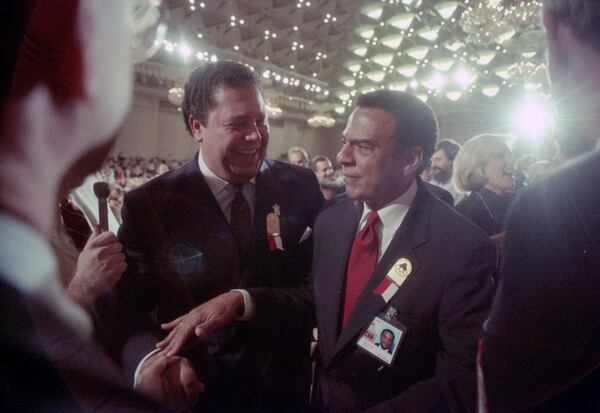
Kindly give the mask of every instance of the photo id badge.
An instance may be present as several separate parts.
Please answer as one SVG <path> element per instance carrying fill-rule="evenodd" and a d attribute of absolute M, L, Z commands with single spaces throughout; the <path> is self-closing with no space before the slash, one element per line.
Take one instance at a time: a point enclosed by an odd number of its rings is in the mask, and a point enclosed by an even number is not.
<path fill-rule="evenodd" d="M 357 346 L 388 366 L 391 366 L 399 350 L 402 341 L 406 332 L 406 327 L 397 321 L 386 315 L 381 314 L 374 318 L 357 342 Z"/>

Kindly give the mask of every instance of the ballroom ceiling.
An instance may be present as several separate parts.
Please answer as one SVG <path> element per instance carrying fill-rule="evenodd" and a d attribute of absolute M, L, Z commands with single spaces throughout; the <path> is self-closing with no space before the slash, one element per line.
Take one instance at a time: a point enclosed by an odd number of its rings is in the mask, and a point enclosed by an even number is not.
<path fill-rule="evenodd" d="M 539 16 L 540 1 L 463 0 L 459 1 L 409 0 L 203 0 L 162 0 L 162 19 L 169 27 L 156 44 L 158 50 L 149 62 L 164 67 L 192 67 L 207 60 L 230 59 L 244 62 L 260 73 L 273 96 L 295 98 L 303 109 L 342 115 L 357 94 L 378 88 L 386 88 L 411 91 L 424 99 L 450 103 L 474 94 L 490 99 L 508 88 L 522 88 L 532 91 L 545 88 L 544 45 Z"/>

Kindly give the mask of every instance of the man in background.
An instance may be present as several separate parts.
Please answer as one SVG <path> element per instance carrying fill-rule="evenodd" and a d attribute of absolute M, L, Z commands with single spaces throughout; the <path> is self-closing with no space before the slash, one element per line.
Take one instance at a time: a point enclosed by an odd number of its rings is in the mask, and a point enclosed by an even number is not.
<path fill-rule="evenodd" d="M 600 412 L 600 332 L 600 151 L 596 149 L 591 153 L 581 157 L 536 183 L 517 200 L 508 218 L 505 257 L 499 286 L 489 318 L 485 323 L 480 356 L 479 404 L 481 412 Z M 548 50 L 548 69 L 553 96 L 558 103 L 559 122 L 565 132 L 573 127 L 579 140 L 584 137 L 590 147 L 597 147 L 600 131 L 600 3 L 595 0 L 545 0 L 543 14 Z"/>
<path fill-rule="evenodd" d="M 311 164 L 313 170 L 317 175 L 319 182 L 324 181 L 333 181 L 334 177 L 334 170 L 333 165 L 330 159 L 323 155 L 317 155 L 312 159 Z"/>
<path fill-rule="evenodd" d="M 289 149 L 287 153 L 287 159 L 289 163 L 305 167 L 309 167 L 309 158 L 308 154 L 306 150 L 300 147 L 294 146 Z"/>
<path fill-rule="evenodd" d="M 435 151 L 431 158 L 432 183 L 450 192 L 456 205 L 462 199 L 462 195 L 457 189 L 452 179 L 453 173 L 453 162 L 457 155 L 461 145 L 450 139 L 446 139 L 439 142 L 436 147 Z"/>

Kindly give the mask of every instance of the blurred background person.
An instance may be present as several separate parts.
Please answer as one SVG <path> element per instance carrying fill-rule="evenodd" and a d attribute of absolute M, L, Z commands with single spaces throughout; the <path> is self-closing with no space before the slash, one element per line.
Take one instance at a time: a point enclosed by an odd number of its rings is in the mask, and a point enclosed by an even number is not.
<path fill-rule="evenodd" d="M 470 192 L 470 194 L 455 206 L 457 210 L 479 226 L 491 237 L 496 241 L 498 247 L 501 249 L 504 218 L 513 199 L 514 179 L 514 162 L 511 150 L 506 143 L 506 138 L 500 135 L 484 134 L 472 138 L 466 142 L 460 150 L 454 163 L 454 179 L 458 188 L 464 192 Z"/>
<path fill-rule="evenodd" d="M 313 170 L 317 175 L 319 182 L 326 180 L 329 181 L 335 180 L 334 179 L 335 172 L 331 160 L 327 157 L 323 155 L 318 155 L 313 158 L 311 162 L 311 166 Z"/>
<path fill-rule="evenodd" d="M 432 178 L 431 183 L 444 189 L 451 194 L 456 205 L 460 201 L 463 195 L 458 191 L 452 179 L 453 173 L 453 163 L 460 149 L 460 145 L 456 142 L 450 139 L 446 139 L 438 142 L 434 153 L 431 158 L 431 164 Z"/>
<path fill-rule="evenodd" d="M 514 175 L 515 185 L 515 191 L 525 187 L 529 184 L 528 179 L 528 171 L 531 166 L 539 160 L 533 155 L 524 155 L 515 162 L 515 171 Z"/>
<path fill-rule="evenodd" d="M 309 158 L 308 154 L 306 150 L 300 147 L 294 146 L 289 149 L 287 153 L 287 161 L 293 164 L 305 167 L 309 167 Z"/>

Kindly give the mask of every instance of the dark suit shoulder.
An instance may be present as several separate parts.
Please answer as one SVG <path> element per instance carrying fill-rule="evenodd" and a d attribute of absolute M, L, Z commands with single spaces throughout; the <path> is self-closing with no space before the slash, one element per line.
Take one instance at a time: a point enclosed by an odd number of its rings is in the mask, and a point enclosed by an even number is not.
<path fill-rule="evenodd" d="M 454 198 L 450 192 L 438 186 L 425 181 L 422 181 L 425 188 L 429 191 L 434 195 L 441 199 L 450 205 L 454 205 Z"/>

